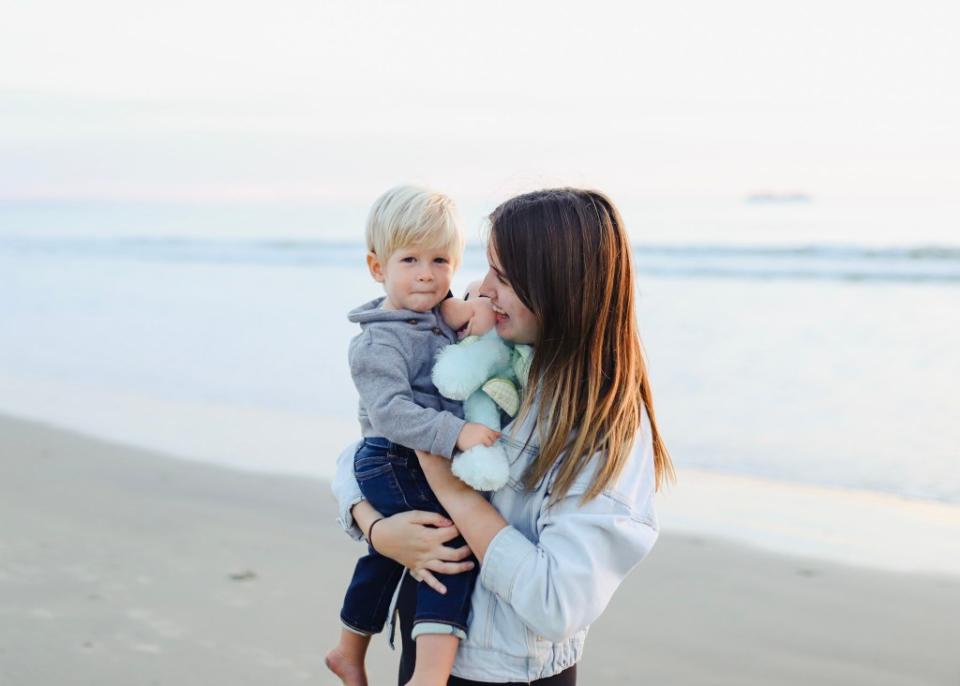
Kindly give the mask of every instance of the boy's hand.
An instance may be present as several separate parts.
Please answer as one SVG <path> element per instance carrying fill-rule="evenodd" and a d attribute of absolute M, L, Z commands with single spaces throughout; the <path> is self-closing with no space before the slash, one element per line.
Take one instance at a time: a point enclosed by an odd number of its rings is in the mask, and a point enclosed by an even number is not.
<path fill-rule="evenodd" d="M 459 434 L 456 442 L 456 446 L 460 451 L 465 451 L 478 445 L 492 446 L 500 436 L 500 432 L 495 431 L 482 424 L 476 423 L 466 423 Z"/>

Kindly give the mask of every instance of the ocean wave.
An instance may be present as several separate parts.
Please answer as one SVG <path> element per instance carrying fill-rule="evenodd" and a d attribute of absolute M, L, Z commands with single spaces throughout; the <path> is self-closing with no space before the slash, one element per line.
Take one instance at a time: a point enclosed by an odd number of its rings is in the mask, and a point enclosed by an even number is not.
<path fill-rule="evenodd" d="M 804 257 L 820 259 L 867 259 L 960 261 L 960 246 L 945 246 L 931 245 L 880 247 L 833 244 L 778 246 L 756 245 L 723 245 L 719 244 L 701 245 L 641 245 L 634 245 L 634 250 L 641 254 L 679 256 L 757 257 L 780 258 L 793 258 Z"/>
<path fill-rule="evenodd" d="M 786 245 L 700 244 L 640 244 L 633 247 L 641 275 L 681 278 L 699 278 L 823 280 L 874 282 L 960 283 L 960 246 L 916 245 L 883 247 L 833 244 Z M 237 240 L 180 238 L 0 238 L 0 252 L 11 254 L 225 264 L 239 263 L 305 267 L 316 266 L 341 267 L 353 264 L 362 265 L 363 245 L 355 242 L 330 242 L 301 239 Z M 469 267 L 482 267 L 485 257 L 482 246 L 468 246 L 465 262 Z"/>

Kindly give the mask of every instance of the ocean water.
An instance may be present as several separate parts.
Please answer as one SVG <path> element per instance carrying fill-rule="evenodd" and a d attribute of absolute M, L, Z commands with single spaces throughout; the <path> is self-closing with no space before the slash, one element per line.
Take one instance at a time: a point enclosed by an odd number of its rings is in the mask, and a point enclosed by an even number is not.
<path fill-rule="evenodd" d="M 725 241 L 668 242 L 666 231 L 657 242 L 638 242 L 634 250 L 639 273 L 639 316 L 655 394 L 657 416 L 678 466 L 800 483 L 854 488 L 960 504 L 960 246 L 948 242 L 756 241 L 752 234 Z M 365 273 L 360 243 L 293 239 L 59 237 L 9 233 L 0 239 L 0 411 L 31 417 L 203 459 L 254 469 L 330 475 L 337 449 L 355 434 L 356 399 L 346 366 L 346 347 L 356 329 L 344 318 L 347 310 L 380 293 Z M 482 249 L 472 245 L 454 285 L 459 289 L 486 269 Z"/>

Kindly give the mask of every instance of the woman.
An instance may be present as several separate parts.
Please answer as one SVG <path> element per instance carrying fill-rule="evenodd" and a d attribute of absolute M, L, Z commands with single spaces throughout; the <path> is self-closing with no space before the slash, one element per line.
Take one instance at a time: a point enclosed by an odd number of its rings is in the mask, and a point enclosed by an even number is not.
<path fill-rule="evenodd" d="M 472 568 L 471 553 L 481 562 L 480 576 L 474 592 L 467 639 L 460 646 L 449 684 L 498 683 L 573 684 L 588 627 L 602 612 L 627 573 L 650 551 L 658 535 L 652 495 L 674 471 L 658 430 L 636 322 L 631 248 L 622 221 L 611 201 L 600 193 L 575 189 L 537 191 L 508 200 L 492 213 L 488 258 L 490 268 L 479 290 L 496 308 L 498 333 L 506 340 L 535 346 L 526 397 L 517 419 L 505 428 L 501 439 L 511 463 L 510 483 L 487 499 L 452 476 L 448 459 L 418 453 L 424 476 L 453 521 L 434 514 L 409 512 L 383 519 L 361 496 L 343 459 L 334 486 L 346 529 L 372 536 L 376 550 L 406 566 L 415 577 L 441 590 L 443 585 L 432 573 L 453 574 Z M 399 683 L 405 684 L 412 671 L 412 642 L 405 636 Z M 400 592 L 401 629 L 408 632 L 409 586 Z M 442 544 L 461 534 L 469 545 L 454 549 Z"/>

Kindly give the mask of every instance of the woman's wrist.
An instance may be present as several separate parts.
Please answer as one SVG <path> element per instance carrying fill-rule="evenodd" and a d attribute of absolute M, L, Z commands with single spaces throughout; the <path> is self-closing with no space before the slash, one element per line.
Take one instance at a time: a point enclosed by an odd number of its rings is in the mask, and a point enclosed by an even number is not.
<path fill-rule="evenodd" d="M 351 515 L 361 534 L 366 538 L 370 528 L 373 522 L 383 516 L 366 500 L 362 500 L 354 505 L 351 511 Z"/>
<path fill-rule="evenodd" d="M 373 531 L 375 525 L 382 521 L 386 517 L 380 516 L 370 523 L 365 533 L 365 538 L 370 547 L 377 551 L 372 539 Z"/>

